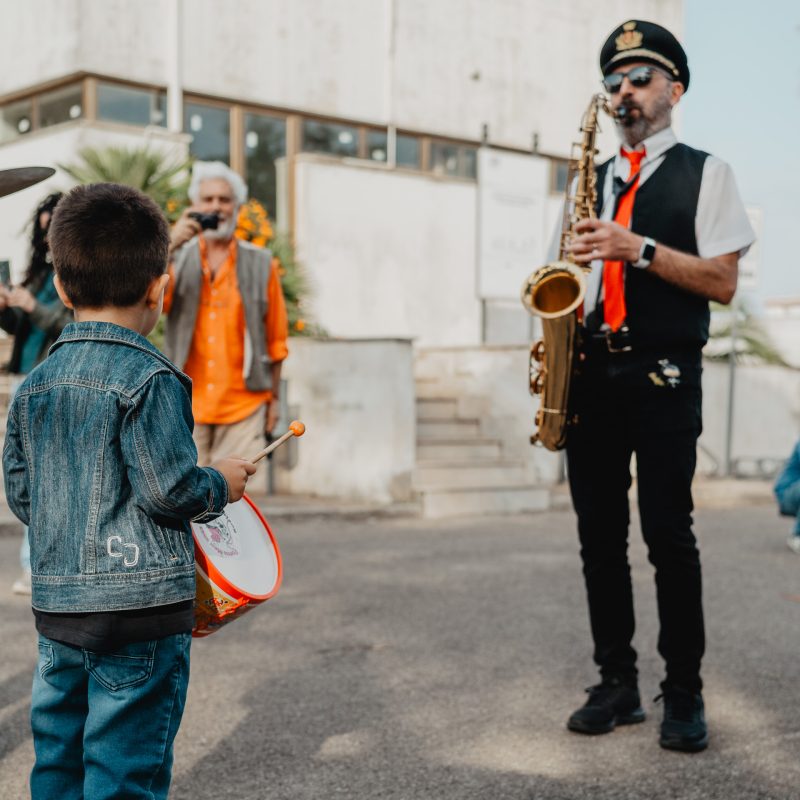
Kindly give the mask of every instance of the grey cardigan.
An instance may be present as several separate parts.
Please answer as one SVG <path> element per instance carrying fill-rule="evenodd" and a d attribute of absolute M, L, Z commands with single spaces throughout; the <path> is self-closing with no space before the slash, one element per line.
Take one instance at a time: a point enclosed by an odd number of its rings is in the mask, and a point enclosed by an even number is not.
<path fill-rule="evenodd" d="M 267 287 L 270 274 L 272 258 L 271 252 L 237 239 L 236 268 L 238 287 L 243 303 L 245 317 L 243 373 L 246 387 L 251 391 L 258 392 L 271 389 L 270 360 L 266 350 Z M 164 348 L 166 356 L 182 371 L 189 356 L 197 316 L 202 278 L 202 271 L 198 239 L 194 237 L 177 252 L 174 259 L 174 289 L 172 305 L 166 321 Z"/>

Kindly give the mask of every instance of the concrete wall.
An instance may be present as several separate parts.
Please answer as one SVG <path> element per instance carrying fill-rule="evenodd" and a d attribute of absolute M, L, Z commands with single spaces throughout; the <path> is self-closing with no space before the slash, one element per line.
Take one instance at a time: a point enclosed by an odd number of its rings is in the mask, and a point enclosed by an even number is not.
<path fill-rule="evenodd" d="M 746 365 L 737 367 L 734 374 L 734 409 L 731 453 L 735 472 L 744 476 L 753 476 L 770 473 L 788 457 L 795 442 L 800 435 L 800 371 L 771 366 Z M 726 448 L 726 424 L 730 372 L 726 364 L 705 362 L 703 382 L 704 398 L 704 432 L 700 441 L 698 468 L 702 472 L 713 473 L 716 466 L 724 467 Z"/>
<path fill-rule="evenodd" d="M 480 342 L 480 304 L 476 296 L 475 246 L 476 184 L 389 171 L 381 167 L 304 155 L 298 159 L 296 175 L 297 196 L 296 239 L 299 259 L 305 264 L 313 285 L 313 315 L 334 336 L 415 337 L 418 344 L 456 344 Z"/>
<path fill-rule="evenodd" d="M 182 70 L 187 90 L 381 123 L 394 122 L 403 127 L 478 140 L 485 121 L 493 142 L 527 149 L 537 131 L 543 151 L 567 155 L 589 95 L 598 89 L 597 52 L 608 33 L 623 20 L 633 16 L 663 23 L 680 35 L 682 28 L 682 0 L 569 0 L 351 0 L 239 0 L 232 4 L 214 0 L 182 0 Z M 28 0 L 24 3 L 5 2 L 0 40 L 0 95 L 84 69 L 165 86 L 172 45 L 169 12 L 172 0 Z"/>
<path fill-rule="evenodd" d="M 277 491 L 386 503 L 410 499 L 411 475 L 415 462 L 415 402 L 411 343 L 399 340 L 328 340 L 292 339 L 283 374 L 288 380 L 288 400 L 290 415 L 303 420 L 308 432 L 296 442 L 296 460 L 290 467 L 276 470 Z"/>
<path fill-rule="evenodd" d="M 480 417 L 483 433 L 502 439 L 504 455 L 526 462 L 532 485 L 552 485 L 561 475 L 560 455 L 527 445 L 539 400 L 529 396 L 527 389 L 528 348 L 516 346 L 490 346 L 481 348 L 424 348 L 419 350 L 415 370 L 418 379 L 435 379 L 463 398 L 458 412 L 465 417 Z M 747 477 L 769 476 L 787 458 L 800 433 L 800 372 L 784 368 L 749 365 L 738 367 L 735 374 L 734 419 L 731 453 L 735 473 Z M 698 447 L 698 474 L 721 475 L 725 467 L 729 373 L 727 365 L 705 362 L 703 378 L 704 406 L 704 429 Z"/>

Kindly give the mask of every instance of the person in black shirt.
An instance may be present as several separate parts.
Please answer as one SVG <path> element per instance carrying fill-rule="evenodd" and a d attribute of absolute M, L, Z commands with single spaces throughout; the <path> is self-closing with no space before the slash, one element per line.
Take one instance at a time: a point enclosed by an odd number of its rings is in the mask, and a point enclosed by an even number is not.
<path fill-rule="evenodd" d="M 63 193 L 57 192 L 47 196 L 36 208 L 31 223 L 30 260 L 21 284 L 15 287 L 0 285 L 0 327 L 14 337 L 10 360 L 3 369 L 11 375 L 10 387 L 12 396 L 26 374 L 45 357 L 50 346 L 73 317 L 72 311 L 64 306 L 57 294 L 53 282 L 53 269 L 47 234 L 52 213 Z M 30 554 L 27 527 L 23 531 L 20 552 L 21 575 L 12 585 L 12 591 L 17 594 L 31 594 Z"/>
<path fill-rule="evenodd" d="M 666 664 L 660 744 L 667 749 L 701 751 L 708 743 L 700 668 L 705 649 L 700 558 L 692 526 L 692 483 L 696 460 L 696 443 L 701 430 L 701 351 L 708 337 L 709 300 L 728 304 L 736 291 L 738 261 L 755 238 L 726 163 L 677 142 L 670 126 L 672 111 L 690 84 L 687 57 L 679 42 L 667 29 L 652 23 L 632 19 L 617 28 L 602 47 L 600 65 L 623 144 L 618 155 L 598 169 L 598 218 L 579 222 L 569 250 L 577 262 L 594 265 L 587 286 L 581 364 L 571 392 L 578 423 L 569 431 L 567 446 L 569 483 L 578 526 L 596 662 L 602 681 L 589 690 L 589 700 L 568 719 L 569 730 L 596 735 L 645 719 L 638 690 L 631 577 L 627 554 L 631 460 L 635 455 L 638 502 L 642 531 L 655 572 L 660 628 L 658 648 Z"/>

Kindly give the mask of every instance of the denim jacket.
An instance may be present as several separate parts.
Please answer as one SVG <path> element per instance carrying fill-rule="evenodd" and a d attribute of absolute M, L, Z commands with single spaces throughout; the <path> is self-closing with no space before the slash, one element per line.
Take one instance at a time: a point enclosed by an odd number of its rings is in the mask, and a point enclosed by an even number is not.
<path fill-rule="evenodd" d="M 11 511 L 30 527 L 33 607 L 46 612 L 92 612 L 146 608 L 192 599 L 195 594 L 194 548 L 188 520 L 206 521 L 219 515 L 228 502 L 226 479 L 215 469 L 196 467 L 197 452 L 192 438 L 191 381 L 145 339 L 134 331 L 108 322 L 70 323 L 52 347 L 48 358 L 34 369 L 20 386 L 10 410 L 3 459 L 6 494 Z"/>
<path fill-rule="evenodd" d="M 773 489 L 778 503 L 780 514 L 788 516 L 797 516 L 797 511 L 793 502 L 786 498 L 787 493 L 800 482 L 800 441 L 794 447 L 791 455 L 776 480 Z M 793 532 L 800 536 L 800 517 L 799 515 Z"/>

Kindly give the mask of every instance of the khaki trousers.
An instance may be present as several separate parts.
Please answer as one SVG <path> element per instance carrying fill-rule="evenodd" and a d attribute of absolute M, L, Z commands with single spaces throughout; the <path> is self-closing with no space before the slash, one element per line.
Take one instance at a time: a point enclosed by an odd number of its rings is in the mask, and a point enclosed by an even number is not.
<path fill-rule="evenodd" d="M 265 447 L 264 431 L 265 417 L 265 406 L 261 405 L 253 414 L 238 422 L 226 425 L 200 424 L 195 425 L 193 436 L 198 452 L 198 466 L 207 466 L 220 459 L 231 456 L 237 456 L 250 459 Z"/>

